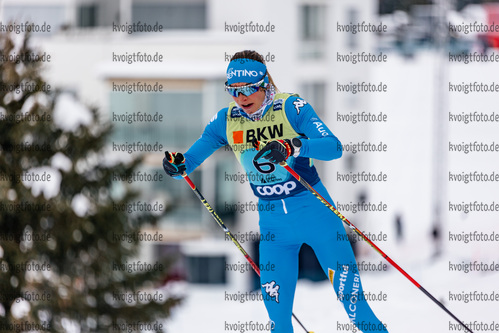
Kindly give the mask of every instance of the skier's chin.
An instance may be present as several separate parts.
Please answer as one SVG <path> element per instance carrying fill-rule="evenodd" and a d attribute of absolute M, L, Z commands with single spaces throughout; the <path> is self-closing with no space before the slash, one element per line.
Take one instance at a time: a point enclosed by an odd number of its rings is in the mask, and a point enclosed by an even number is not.
<path fill-rule="evenodd" d="M 241 105 L 241 106 L 245 112 L 249 113 L 253 113 L 254 111 L 253 109 L 252 111 L 254 104 L 255 103 L 247 103 L 249 104 L 245 104 Z"/>

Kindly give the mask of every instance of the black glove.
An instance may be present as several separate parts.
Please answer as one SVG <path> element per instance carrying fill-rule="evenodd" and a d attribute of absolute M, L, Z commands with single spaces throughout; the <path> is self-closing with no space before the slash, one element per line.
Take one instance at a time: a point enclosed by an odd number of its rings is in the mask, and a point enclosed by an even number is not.
<path fill-rule="evenodd" d="M 163 160 L 163 167 L 165 171 L 168 175 L 173 177 L 176 176 L 182 175 L 182 174 L 186 169 L 184 156 L 180 153 L 176 152 L 171 152 L 165 151 L 165 157 Z"/>
<path fill-rule="evenodd" d="M 253 146 L 259 151 L 255 157 L 254 156 L 254 161 L 256 161 L 261 157 L 262 157 L 270 161 L 271 163 L 278 164 L 286 160 L 290 156 L 294 155 L 294 148 L 292 144 L 291 145 L 291 140 L 287 139 L 281 140 L 273 140 L 269 141 L 259 150 L 261 143 L 257 141 L 253 142 Z"/>

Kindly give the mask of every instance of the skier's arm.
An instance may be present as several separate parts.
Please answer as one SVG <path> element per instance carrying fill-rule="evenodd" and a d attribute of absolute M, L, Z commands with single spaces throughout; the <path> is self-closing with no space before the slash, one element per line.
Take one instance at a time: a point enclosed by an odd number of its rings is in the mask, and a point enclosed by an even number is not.
<path fill-rule="evenodd" d="M 342 157 L 342 148 L 341 143 L 318 116 L 310 104 L 298 97 L 291 97 L 286 100 L 285 110 L 289 121 L 296 132 L 303 135 L 309 139 L 301 138 L 302 146 L 299 155 L 301 157 L 315 158 L 321 160 L 332 160 Z"/>
<path fill-rule="evenodd" d="M 226 136 L 226 125 L 225 116 L 227 112 L 227 108 L 226 108 L 219 111 L 211 120 L 200 137 L 188 150 L 183 156 L 185 157 L 185 161 L 186 173 L 189 174 L 195 169 L 207 158 L 220 147 L 228 144 Z M 180 179 L 182 176 L 175 176 L 174 178 Z"/>

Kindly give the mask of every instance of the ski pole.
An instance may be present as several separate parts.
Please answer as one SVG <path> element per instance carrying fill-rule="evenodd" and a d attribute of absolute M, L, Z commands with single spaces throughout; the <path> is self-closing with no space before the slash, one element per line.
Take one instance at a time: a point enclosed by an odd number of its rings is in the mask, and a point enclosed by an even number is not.
<path fill-rule="evenodd" d="M 182 176 L 186 181 L 205 207 L 210 213 L 213 218 L 217 223 L 224 231 L 228 235 L 232 241 L 244 256 L 258 276 L 260 276 L 260 270 L 258 266 L 240 244 L 231 232 L 204 197 L 197 188 L 185 172 L 183 172 Z M 292 315 L 293 317 L 302 328 L 308 333 L 315 333 L 311 331 L 308 331 L 296 316 L 293 312 Z"/>
<path fill-rule="evenodd" d="M 473 333 L 473 331 L 469 328 L 460 320 L 452 313 L 440 302 L 434 297 L 416 281 L 388 256 L 355 226 L 324 198 L 311 186 L 292 169 L 285 161 L 278 163 L 283 167 L 318 199 L 326 206 L 345 223 L 353 230 L 372 247 L 384 258 L 394 267 L 408 279 L 427 296 L 446 312 L 469 332 Z"/>

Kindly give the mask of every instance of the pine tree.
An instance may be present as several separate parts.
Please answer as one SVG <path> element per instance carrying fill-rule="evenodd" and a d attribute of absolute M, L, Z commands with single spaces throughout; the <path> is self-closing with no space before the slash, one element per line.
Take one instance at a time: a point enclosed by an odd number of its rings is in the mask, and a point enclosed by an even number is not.
<path fill-rule="evenodd" d="M 139 193 L 128 188 L 117 192 L 113 175 L 128 175 L 140 166 L 141 158 L 135 158 L 130 162 L 111 162 L 106 147 L 112 127 L 101 122 L 96 109 L 88 109 L 88 114 L 72 131 L 61 127 L 54 112 L 63 95 L 52 88 L 41 77 L 42 63 L 32 56 L 39 53 L 30 47 L 29 36 L 1 34 L 0 42 L 0 331 L 35 330 L 58 332 L 91 332 L 142 331 L 161 332 L 172 308 L 180 302 L 179 297 L 165 291 L 161 284 L 168 272 L 168 262 L 161 262 L 164 268 L 138 272 L 131 270 L 118 268 L 120 264 L 133 262 L 141 243 L 135 237 L 145 225 L 154 225 L 159 217 L 148 213 L 131 213 L 117 208 L 129 204 L 138 198 Z M 67 117 L 80 116 L 68 111 Z"/>

